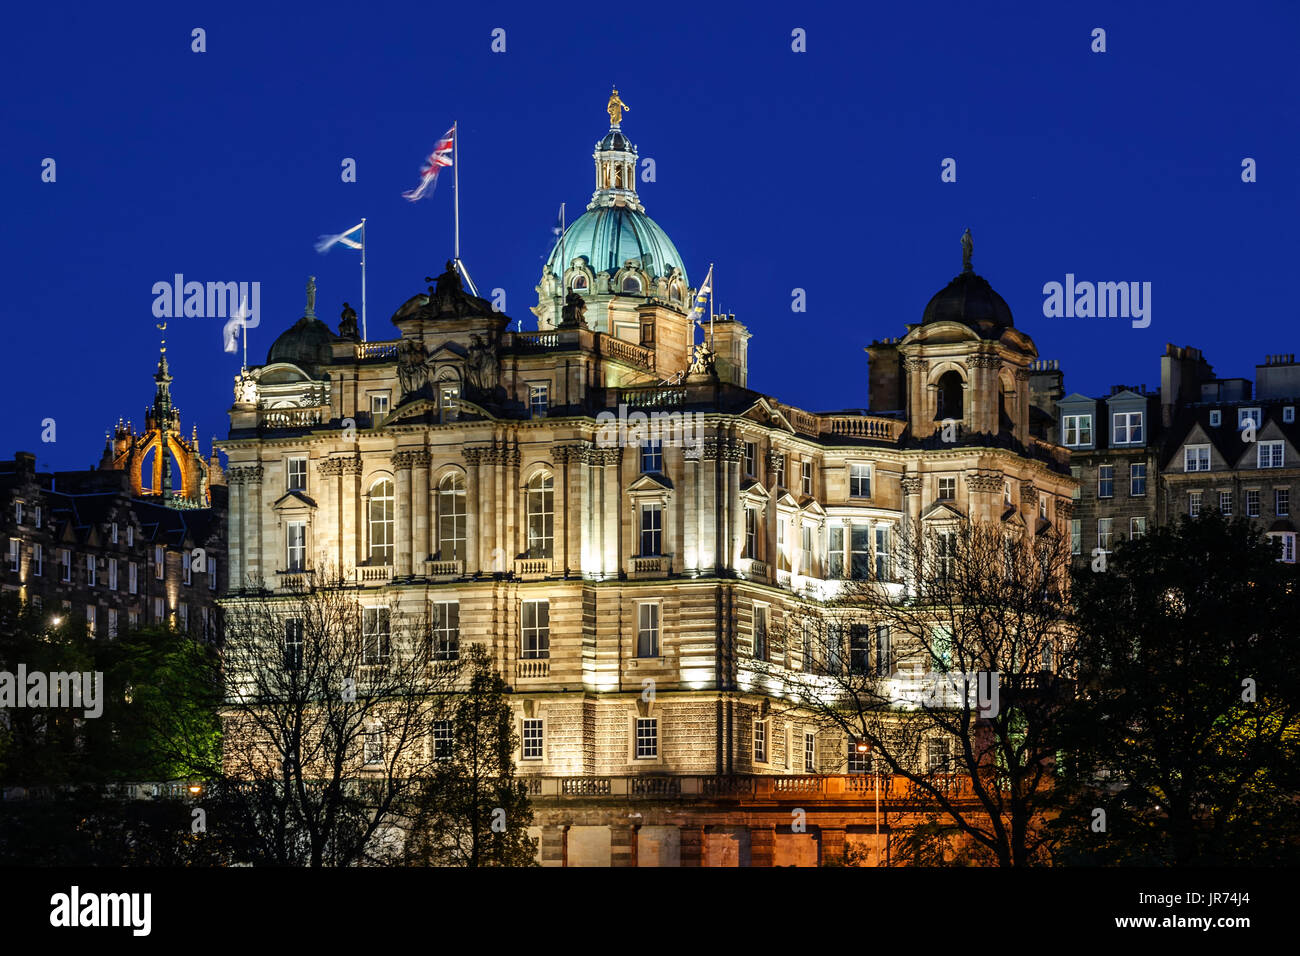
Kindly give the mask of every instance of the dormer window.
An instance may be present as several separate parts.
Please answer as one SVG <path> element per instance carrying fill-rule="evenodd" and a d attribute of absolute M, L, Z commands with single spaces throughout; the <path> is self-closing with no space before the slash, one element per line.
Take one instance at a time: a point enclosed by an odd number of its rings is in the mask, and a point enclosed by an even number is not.
<path fill-rule="evenodd" d="M 1139 444 L 1143 443 L 1143 412 L 1118 412 L 1113 415 L 1113 444 L 1118 445 Z"/>
<path fill-rule="evenodd" d="M 1092 414 L 1080 414 L 1063 416 L 1063 444 L 1069 448 L 1092 445 Z"/>
<path fill-rule="evenodd" d="M 628 276 L 623 279 L 622 286 L 622 292 L 632 294 L 640 294 L 642 290 L 641 284 L 639 279 L 633 276 Z"/>
<path fill-rule="evenodd" d="M 585 275 L 577 275 L 572 278 L 571 287 L 571 291 L 585 292 L 588 288 L 588 282 Z"/>
<path fill-rule="evenodd" d="M 1261 425 L 1262 421 L 1261 409 L 1257 407 L 1255 408 L 1242 408 L 1238 410 L 1238 429 L 1243 430 L 1246 426 L 1247 421 L 1251 421 L 1257 430 Z"/>
<path fill-rule="evenodd" d="M 1211 410 L 1209 416 L 1209 423 L 1211 427 L 1219 427 L 1221 424 L 1221 410 Z"/>

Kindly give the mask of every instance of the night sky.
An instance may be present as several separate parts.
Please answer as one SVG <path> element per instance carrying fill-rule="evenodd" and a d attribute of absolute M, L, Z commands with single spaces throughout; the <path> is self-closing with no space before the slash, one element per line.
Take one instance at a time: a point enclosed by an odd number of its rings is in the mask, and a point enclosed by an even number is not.
<path fill-rule="evenodd" d="M 0 243 L 11 403 L 0 454 L 33 450 L 42 468 L 89 467 L 119 415 L 142 423 L 158 353 L 151 287 L 179 273 L 198 281 L 261 281 L 261 327 L 250 331 L 250 359 L 260 364 L 273 338 L 302 315 L 306 275 L 319 276 L 318 314 L 335 327 L 343 299 L 360 306 L 358 254 L 339 247 L 321 257 L 312 242 L 368 218 L 370 339 L 393 338 L 389 316 L 452 254 L 452 181 L 447 171 L 430 201 L 404 201 L 434 140 L 460 120 L 462 254 L 482 294 L 504 288 L 507 314 L 534 329 L 530 308 L 560 202 L 578 216 L 594 190 L 591 148 L 609 127 L 604 104 L 614 83 L 629 108 L 622 129 L 656 165 L 656 182 L 638 185 L 646 210 L 674 240 L 696 285 L 715 261 L 718 304 L 752 329 L 750 386 L 812 411 L 866 406 L 866 344 L 918 321 L 928 298 L 961 270 L 961 231 L 972 228 L 975 267 L 1003 296 L 1044 357 L 1061 359 L 1068 390 L 1103 394 L 1114 383 L 1157 385 L 1164 343 L 1200 345 L 1220 375 L 1249 376 L 1269 352 L 1300 352 L 1295 291 L 1300 123 L 1294 45 L 1300 34 L 1300 5 L 1292 3 L 955 3 L 838 5 L 825 11 L 801 4 L 612 4 L 601 14 L 590 5 L 532 4 L 518 13 L 485 4 L 319 3 L 292 14 L 264 4 L 15 5 L 5 16 L 7 90 L 0 105 Z M 167 333 L 176 402 L 203 441 L 224 433 L 240 356 L 223 352 L 220 319 L 173 319 Z M 1152 282 L 1152 325 L 1137 330 L 1125 319 L 1043 318 L 1043 285 L 1069 273 L 1081 280 Z M 957 159 L 957 183 L 940 182 L 942 160 Z M 340 181 L 343 158 L 357 160 L 358 182 Z M 41 443 L 43 418 L 57 420 L 57 443 Z M 206 29 L 206 53 L 191 53 L 192 28 Z M 806 289 L 807 313 L 791 312 L 792 289 Z M 1242 183 L 1243 158 L 1256 159 L 1258 182 Z M 793 29 L 807 30 L 807 53 L 791 52 Z M 491 52 L 493 28 L 506 30 L 506 53 Z M 1106 29 L 1106 53 L 1090 51 L 1095 27 Z M 44 158 L 56 160 L 56 183 L 41 182 Z"/>

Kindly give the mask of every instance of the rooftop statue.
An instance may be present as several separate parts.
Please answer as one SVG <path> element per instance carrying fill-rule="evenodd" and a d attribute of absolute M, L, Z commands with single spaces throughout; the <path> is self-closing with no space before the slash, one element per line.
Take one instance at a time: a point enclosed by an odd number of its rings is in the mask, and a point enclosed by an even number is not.
<path fill-rule="evenodd" d="M 607 111 L 610 117 L 611 127 L 618 127 L 621 122 L 622 112 L 629 109 L 620 98 L 617 89 L 613 88 L 607 107 Z"/>
<path fill-rule="evenodd" d="M 585 315 L 585 302 L 581 295 L 576 292 L 570 291 L 567 296 L 562 311 L 561 328 L 586 328 Z"/>

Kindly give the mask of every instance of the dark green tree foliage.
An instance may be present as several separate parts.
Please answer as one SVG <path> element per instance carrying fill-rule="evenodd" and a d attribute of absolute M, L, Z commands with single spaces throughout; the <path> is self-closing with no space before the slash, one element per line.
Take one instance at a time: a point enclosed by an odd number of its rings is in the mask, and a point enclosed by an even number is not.
<path fill-rule="evenodd" d="M 509 690 L 481 647 L 475 646 L 471 655 L 469 685 L 449 713 L 452 740 L 435 763 L 415 811 L 406 844 L 407 863 L 414 865 L 461 866 L 535 866 L 536 842 L 526 834 L 533 820 L 524 782 L 515 778 L 512 754 L 518 742 L 506 696 Z"/>
<path fill-rule="evenodd" d="M 1103 572 L 1079 571 L 1076 580 L 1080 705 L 1061 726 L 1067 771 L 1058 790 L 1066 805 L 1058 823 L 1066 838 L 1058 862 L 1186 865 L 1296 862 L 1300 836 L 1300 671 L 1294 660 L 1300 641 L 1300 586 L 1295 565 L 1278 562 L 1279 548 L 1245 520 L 1226 521 L 1215 511 L 1120 546 Z"/>

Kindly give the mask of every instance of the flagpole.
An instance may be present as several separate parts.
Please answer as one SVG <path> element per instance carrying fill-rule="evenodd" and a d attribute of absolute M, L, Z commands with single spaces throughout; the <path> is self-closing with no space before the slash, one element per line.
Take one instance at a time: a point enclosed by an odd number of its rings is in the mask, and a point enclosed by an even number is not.
<path fill-rule="evenodd" d="M 714 295 L 713 291 L 715 280 L 713 274 L 714 264 L 711 262 L 708 276 L 709 282 L 710 322 L 709 329 L 709 350 L 712 354 L 714 350 Z"/>
<path fill-rule="evenodd" d="M 361 281 L 362 303 L 362 324 L 363 342 L 367 340 L 366 311 L 366 218 L 363 217 L 361 223 L 362 227 L 361 232 Z"/>
<path fill-rule="evenodd" d="M 454 180 L 453 184 L 454 196 L 454 257 L 458 265 L 460 261 L 459 228 L 459 178 L 458 174 L 460 162 L 459 148 L 458 123 L 454 120 L 453 125 L 453 172 Z"/>
<path fill-rule="evenodd" d="M 567 230 L 567 224 L 565 216 L 565 203 L 562 201 L 561 210 L 560 263 L 560 270 L 559 297 L 561 312 L 558 318 L 562 319 L 562 310 L 567 292 L 564 284 L 566 271 L 565 252 L 565 234 Z M 559 320 L 554 325 L 560 325 Z"/>

